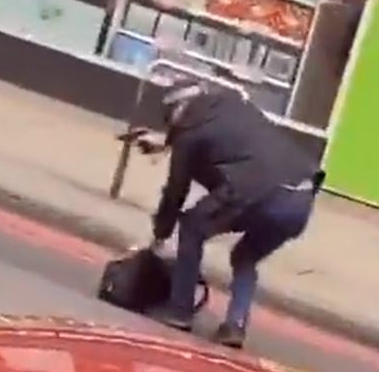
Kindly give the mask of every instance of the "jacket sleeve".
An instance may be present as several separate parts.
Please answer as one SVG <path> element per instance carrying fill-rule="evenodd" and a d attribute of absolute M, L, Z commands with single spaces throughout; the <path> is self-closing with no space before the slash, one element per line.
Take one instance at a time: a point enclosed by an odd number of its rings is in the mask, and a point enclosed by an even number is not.
<path fill-rule="evenodd" d="M 156 238 L 165 239 L 171 235 L 181 210 L 183 204 L 189 191 L 192 178 L 191 165 L 191 145 L 186 141 L 180 141 L 178 138 L 172 149 L 168 180 L 163 190 L 163 194 L 160 201 L 156 215 L 154 217 L 154 234 Z"/>

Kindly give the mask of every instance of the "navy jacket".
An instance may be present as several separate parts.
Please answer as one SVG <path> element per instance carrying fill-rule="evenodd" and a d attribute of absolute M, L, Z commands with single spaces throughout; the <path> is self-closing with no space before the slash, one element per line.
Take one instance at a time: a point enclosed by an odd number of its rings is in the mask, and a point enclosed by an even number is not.
<path fill-rule="evenodd" d="M 172 149 L 169 176 L 155 218 L 155 235 L 159 238 L 166 238 L 170 236 L 190 188 L 191 181 L 195 181 L 205 187 L 209 192 L 219 197 L 221 203 L 237 203 L 243 207 L 262 200 L 276 187 L 281 184 L 295 185 L 304 179 L 312 177 L 317 170 L 317 164 L 286 134 L 270 122 L 253 103 L 242 101 L 238 94 L 230 91 L 226 91 L 221 93 L 198 97 L 193 100 L 188 108 L 182 121 L 170 138 Z"/>

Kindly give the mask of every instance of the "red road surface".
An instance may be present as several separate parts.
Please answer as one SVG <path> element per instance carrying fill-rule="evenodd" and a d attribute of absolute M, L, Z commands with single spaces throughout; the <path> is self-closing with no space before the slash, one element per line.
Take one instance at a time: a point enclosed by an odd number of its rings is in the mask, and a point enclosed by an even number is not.
<path fill-rule="evenodd" d="M 379 351 L 362 345 L 307 324 L 290 316 L 275 312 L 263 307 L 257 306 L 252 315 L 251 332 L 245 349 L 274 359 L 278 359 L 294 366 L 314 371 L 367 372 L 379 371 Z M 88 273 L 100 273 L 103 265 L 112 255 L 111 250 L 68 234 L 56 230 L 20 216 L 0 209 L 0 261 L 8 261 L 26 270 L 36 271 L 52 280 L 58 281 L 85 292 L 89 290 L 82 286 Z M 220 320 L 225 307 L 227 298 L 225 294 L 215 290 L 212 293 L 210 307 L 199 321 L 197 334 L 208 336 Z M 49 257 L 49 265 L 36 263 L 43 262 Z"/>

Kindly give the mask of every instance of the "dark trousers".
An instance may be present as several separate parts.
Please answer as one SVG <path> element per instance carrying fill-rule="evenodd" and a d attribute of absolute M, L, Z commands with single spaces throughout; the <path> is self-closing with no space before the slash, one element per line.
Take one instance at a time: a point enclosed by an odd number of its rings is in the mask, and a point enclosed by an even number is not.
<path fill-rule="evenodd" d="M 234 247 L 231 254 L 231 262 L 233 277 L 231 285 L 231 297 L 228 308 L 226 322 L 245 325 L 248 317 L 255 290 L 258 277 L 256 267 L 258 262 L 269 255 L 289 240 L 297 237 L 304 229 L 308 221 L 312 209 L 314 194 L 310 191 L 291 191 L 283 188 L 279 188 L 263 201 L 249 206 L 242 210 L 227 207 L 211 194 L 204 197 L 191 209 L 185 212 L 180 221 L 179 232 L 178 258 L 174 273 L 171 306 L 184 315 L 189 315 L 192 311 L 197 280 L 203 253 L 203 243 L 216 234 L 229 231 L 244 232 L 244 234 Z M 215 256 L 219 253 L 215 251 Z"/>

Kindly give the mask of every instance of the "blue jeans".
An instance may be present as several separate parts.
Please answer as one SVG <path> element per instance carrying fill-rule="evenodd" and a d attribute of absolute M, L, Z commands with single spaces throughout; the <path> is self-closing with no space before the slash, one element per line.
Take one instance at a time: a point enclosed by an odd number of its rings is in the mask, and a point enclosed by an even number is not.
<path fill-rule="evenodd" d="M 269 255 L 289 240 L 295 238 L 302 233 L 308 221 L 312 208 L 314 197 L 312 191 L 293 191 L 279 188 L 262 202 L 250 206 L 240 213 L 234 213 L 225 209 L 212 195 L 208 195 L 199 201 L 196 206 L 185 213 L 180 221 L 178 254 L 176 266 L 174 272 L 171 305 L 185 316 L 192 312 L 197 281 L 203 253 L 203 245 L 205 241 L 217 233 L 232 231 L 244 232 L 243 237 L 238 241 L 231 254 L 231 263 L 233 275 L 231 286 L 231 295 L 226 318 L 226 322 L 239 324 L 243 327 L 246 323 L 255 292 L 258 276 L 256 266 L 258 262 Z M 217 222 L 217 216 L 222 216 L 222 223 Z"/>

